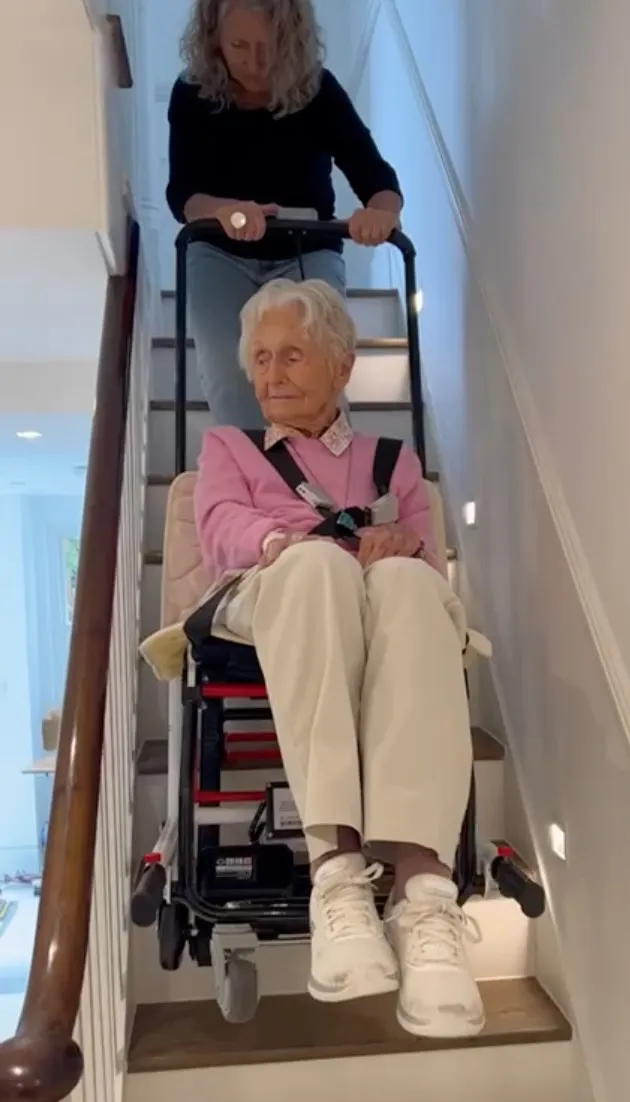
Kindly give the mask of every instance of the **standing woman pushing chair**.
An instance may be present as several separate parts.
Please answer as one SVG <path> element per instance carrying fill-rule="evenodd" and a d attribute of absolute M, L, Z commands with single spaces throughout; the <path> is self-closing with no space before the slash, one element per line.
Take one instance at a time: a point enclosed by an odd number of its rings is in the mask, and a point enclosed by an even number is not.
<path fill-rule="evenodd" d="M 197 241 L 188 248 L 188 304 L 201 384 L 215 423 L 247 428 L 261 426 L 261 414 L 249 382 L 237 365 L 240 313 L 248 299 L 272 278 L 320 278 L 342 293 L 345 289 L 345 265 L 337 236 L 313 246 L 305 240 L 301 269 L 288 241 L 265 236 L 267 220 L 281 208 L 312 209 L 321 221 L 334 218 L 333 163 L 344 173 L 361 204 L 348 221 L 351 240 L 373 247 L 386 241 L 398 223 L 403 200 L 395 171 L 383 158 L 343 88 L 322 62 L 323 50 L 311 0 L 196 0 L 181 44 L 185 69 L 173 88 L 169 110 L 170 138 L 170 175 L 166 199 L 175 218 L 183 223 L 216 217 L 226 234 L 211 245 Z"/>

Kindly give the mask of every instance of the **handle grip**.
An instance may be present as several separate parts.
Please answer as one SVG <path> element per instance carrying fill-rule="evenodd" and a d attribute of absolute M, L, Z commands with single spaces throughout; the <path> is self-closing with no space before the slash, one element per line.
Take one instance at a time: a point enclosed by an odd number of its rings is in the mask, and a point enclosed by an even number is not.
<path fill-rule="evenodd" d="M 166 882 L 166 871 L 160 863 L 145 865 L 141 871 L 131 899 L 131 916 L 133 924 L 140 927 L 150 927 L 156 922 L 163 899 Z"/>
<path fill-rule="evenodd" d="M 522 911 L 528 918 L 535 919 L 541 916 L 545 910 L 545 896 L 543 888 L 531 878 L 508 858 L 499 856 L 495 858 L 491 865 L 491 874 L 501 894 L 507 898 L 513 898 L 519 905 Z"/>

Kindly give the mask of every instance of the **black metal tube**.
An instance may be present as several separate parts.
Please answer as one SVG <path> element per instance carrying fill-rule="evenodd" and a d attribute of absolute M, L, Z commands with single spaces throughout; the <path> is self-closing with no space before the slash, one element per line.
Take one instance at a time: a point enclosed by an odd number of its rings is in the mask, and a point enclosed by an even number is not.
<path fill-rule="evenodd" d="M 187 240 L 180 234 L 177 239 L 176 258 L 175 355 L 175 474 L 178 475 L 185 471 L 187 466 L 187 431 L 186 418 L 187 384 L 186 368 L 187 360 Z"/>
<path fill-rule="evenodd" d="M 343 220 L 320 221 L 281 219 L 269 219 L 267 223 L 266 235 L 270 238 L 297 236 L 315 241 L 336 236 L 343 240 L 350 240 L 348 222 Z M 217 219 L 205 219 L 192 222 L 184 226 L 177 235 L 176 246 L 177 250 L 184 249 L 193 241 L 203 241 L 210 242 L 214 239 L 224 237 L 224 231 Z M 411 240 L 401 231 L 395 229 L 388 240 L 405 256 L 415 257 L 415 250 Z"/>
<path fill-rule="evenodd" d="M 420 348 L 419 334 L 417 288 L 415 271 L 414 252 L 404 252 L 406 314 L 408 349 L 408 360 L 413 438 L 416 452 L 419 458 L 424 472 L 426 472 L 426 448 Z"/>

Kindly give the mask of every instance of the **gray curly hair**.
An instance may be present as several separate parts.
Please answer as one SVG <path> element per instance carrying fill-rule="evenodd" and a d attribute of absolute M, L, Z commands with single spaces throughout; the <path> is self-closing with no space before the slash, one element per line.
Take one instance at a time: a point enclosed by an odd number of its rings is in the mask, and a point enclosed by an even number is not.
<path fill-rule="evenodd" d="M 235 0 L 252 10 L 263 12 L 268 18 L 277 43 L 278 61 L 272 76 L 271 110 L 278 117 L 299 111 L 313 99 L 320 86 L 324 52 L 323 42 L 311 0 Z M 202 97 L 214 100 L 220 109 L 227 107 L 232 101 L 229 74 L 218 47 L 218 31 L 221 18 L 234 0 L 195 0 L 181 43 L 181 56 L 185 66 L 185 80 L 200 85 Z"/>

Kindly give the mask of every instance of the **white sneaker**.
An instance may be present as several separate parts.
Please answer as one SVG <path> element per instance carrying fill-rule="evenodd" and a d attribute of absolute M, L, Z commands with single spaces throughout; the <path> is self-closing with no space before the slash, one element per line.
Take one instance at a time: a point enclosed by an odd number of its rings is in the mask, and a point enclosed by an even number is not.
<path fill-rule="evenodd" d="M 311 972 L 307 989 L 314 999 L 324 1002 L 338 1002 L 392 991 L 398 989 L 398 969 L 394 954 L 387 940 L 375 906 L 372 883 L 382 875 L 382 866 L 374 864 L 368 868 L 362 854 L 348 854 L 332 858 L 320 866 L 315 875 L 310 901 L 311 943 Z"/>
<path fill-rule="evenodd" d="M 406 899 L 393 906 L 388 905 L 386 916 L 387 935 L 399 961 L 401 981 L 397 1018 L 402 1028 L 417 1036 L 432 1038 L 451 1038 L 473 1036 L 481 1031 L 485 1023 L 485 1013 L 477 985 L 471 973 L 465 954 L 464 936 L 480 941 L 481 932 L 477 923 L 457 905 L 457 887 L 448 879 L 432 875 L 419 875 L 410 879 L 406 888 Z"/>

